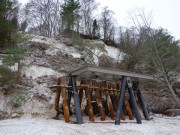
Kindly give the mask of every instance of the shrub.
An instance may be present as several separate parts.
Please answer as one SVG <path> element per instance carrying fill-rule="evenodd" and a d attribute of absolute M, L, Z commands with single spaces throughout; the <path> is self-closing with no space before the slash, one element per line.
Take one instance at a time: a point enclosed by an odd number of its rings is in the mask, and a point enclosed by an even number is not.
<path fill-rule="evenodd" d="M 14 107 L 19 107 L 26 103 L 27 101 L 26 97 L 26 93 L 22 92 L 18 92 L 10 101 L 9 103 Z"/>

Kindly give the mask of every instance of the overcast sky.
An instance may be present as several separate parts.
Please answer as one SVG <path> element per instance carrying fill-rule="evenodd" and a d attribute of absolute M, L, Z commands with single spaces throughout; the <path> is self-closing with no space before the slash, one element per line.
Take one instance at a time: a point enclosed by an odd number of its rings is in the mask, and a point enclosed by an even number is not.
<path fill-rule="evenodd" d="M 122 26 L 129 26 L 129 25 L 126 20 L 127 16 L 128 16 L 127 12 L 132 9 L 137 8 L 141 8 L 145 9 L 146 12 L 151 12 L 152 10 L 153 18 L 153 25 L 156 27 L 162 27 L 168 29 L 168 30 L 172 35 L 176 37 L 176 39 L 180 39 L 180 0 L 95 0 L 101 4 L 100 7 L 108 6 L 111 11 L 112 9 L 115 13 L 115 17 L 118 21 L 118 23 Z M 18 0 L 23 4 L 27 2 L 29 0 Z"/>

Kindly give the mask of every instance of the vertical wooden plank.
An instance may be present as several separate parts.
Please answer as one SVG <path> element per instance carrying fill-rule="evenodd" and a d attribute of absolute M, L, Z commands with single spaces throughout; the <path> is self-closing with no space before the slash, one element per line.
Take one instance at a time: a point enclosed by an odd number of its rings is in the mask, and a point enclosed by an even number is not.
<path fill-rule="evenodd" d="M 67 99 L 66 93 L 66 89 L 64 88 L 62 88 L 61 91 L 62 96 L 63 100 L 63 108 L 64 114 L 65 122 L 70 122 L 70 117 L 68 104 Z"/>
<path fill-rule="evenodd" d="M 68 88 L 68 106 L 70 111 L 70 109 L 71 97 L 72 97 L 73 89 L 72 88 Z M 69 81 L 68 86 L 72 86 L 72 80 L 71 79 L 73 78 L 69 78 Z"/>
<path fill-rule="evenodd" d="M 112 103 L 110 96 L 109 91 L 108 89 L 111 89 L 111 84 L 109 83 L 108 87 L 109 88 L 105 91 L 107 103 L 110 113 L 111 119 L 114 120 L 115 120 L 115 114 Z M 106 82 L 102 83 L 104 84 L 104 88 L 107 88 L 107 83 Z"/>
<path fill-rule="evenodd" d="M 66 88 L 61 88 L 61 93 L 63 100 L 63 108 L 64 114 L 65 122 L 70 122 L 70 117 L 68 103 L 66 92 Z M 64 85 L 66 80 L 64 77 L 61 77 L 60 80 L 60 85 Z"/>
<path fill-rule="evenodd" d="M 129 118 L 130 120 L 134 120 L 133 114 L 127 97 L 126 95 L 124 101 L 126 109 L 128 113 Z"/>
<path fill-rule="evenodd" d="M 96 99 L 97 103 L 100 116 L 102 122 L 103 121 L 105 120 L 105 115 L 103 107 L 101 97 L 101 95 L 100 90 L 101 92 L 100 87 L 101 89 L 100 85 L 100 83 L 99 85 L 96 81 L 94 85 L 95 86 L 100 88 L 98 90 L 97 88 L 95 92 L 96 94 Z"/>
<path fill-rule="evenodd" d="M 83 92 L 84 88 L 80 88 L 79 91 L 79 97 L 80 107 L 81 109 L 82 100 L 83 96 Z"/>
<path fill-rule="evenodd" d="M 119 99 L 118 91 L 113 92 L 115 93 L 115 104 L 116 102 L 115 106 L 116 110 L 117 110 Z M 114 85 L 113 89 L 115 87 L 117 91 L 118 90 L 121 90 L 119 88 L 119 84 L 116 84 L 116 87 Z"/>
<path fill-rule="evenodd" d="M 89 119 L 90 121 L 94 122 L 94 117 L 92 104 L 91 97 L 91 93 L 90 89 L 86 88 L 85 87 L 85 92 L 87 100 L 88 111 Z"/>
<path fill-rule="evenodd" d="M 59 112 L 60 114 L 59 107 L 60 94 L 61 90 L 60 87 L 57 87 L 56 91 L 55 104 L 55 109 L 57 112 L 56 118 L 57 116 L 58 118 Z M 57 85 L 60 85 L 60 78 L 58 78 Z"/>

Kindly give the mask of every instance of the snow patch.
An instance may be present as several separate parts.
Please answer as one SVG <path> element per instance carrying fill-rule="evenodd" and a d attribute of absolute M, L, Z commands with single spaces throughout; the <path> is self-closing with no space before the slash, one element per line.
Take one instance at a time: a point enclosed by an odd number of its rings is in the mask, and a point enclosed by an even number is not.
<path fill-rule="evenodd" d="M 98 54 L 99 52 L 103 53 L 112 58 L 118 61 L 119 62 L 123 59 L 123 55 L 126 55 L 124 53 L 120 52 L 120 50 L 118 48 L 110 46 L 107 46 L 103 41 L 99 40 L 93 40 L 95 41 L 91 41 L 95 44 L 100 44 L 104 46 L 106 51 L 108 52 L 101 52 L 100 49 L 98 53 L 94 53 L 99 56 L 103 55 L 102 54 Z M 97 61 L 96 59 L 95 61 Z M 97 57 L 96 58 L 97 60 Z"/>
<path fill-rule="evenodd" d="M 18 71 L 18 63 L 14 63 L 16 64 L 8 68 L 10 69 L 10 70 L 14 72 Z M 2 65 L 2 60 L 0 60 L 0 65 Z"/>
<path fill-rule="evenodd" d="M 115 59 L 116 60 L 121 61 L 122 59 L 123 53 L 118 50 L 120 49 L 117 48 L 105 45 L 105 49 L 107 50 L 108 54 L 108 56 Z"/>
<path fill-rule="evenodd" d="M 92 42 L 95 44 L 100 44 L 105 45 L 103 41 L 101 40 L 93 40 Z"/>
<path fill-rule="evenodd" d="M 26 67 L 22 69 L 24 70 L 22 71 L 25 75 L 33 78 L 34 79 L 38 77 L 44 76 L 47 75 L 54 75 L 56 77 L 64 76 L 64 74 L 60 73 L 56 72 L 58 71 L 52 70 L 51 68 L 43 67 L 34 65 L 30 67 Z"/>
<path fill-rule="evenodd" d="M 48 38 L 40 36 L 35 36 L 31 41 L 33 42 L 37 42 L 47 44 L 49 45 L 49 47 L 46 51 L 45 50 L 46 54 L 51 55 L 52 55 L 52 56 L 57 54 L 58 52 L 69 53 L 67 54 L 71 55 L 75 58 L 80 58 L 81 56 L 80 52 L 76 49 L 74 47 L 68 46 L 63 43 L 62 43 L 58 40 L 53 39 L 55 38 Z"/>
<path fill-rule="evenodd" d="M 94 50 L 94 54 L 96 55 L 93 55 L 94 61 L 97 65 L 99 62 L 99 58 L 97 58 L 104 54 L 105 53 L 99 50 L 100 49 L 95 48 Z"/>
<path fill-rule="evenodd" d="M 123 123 L 120 125 L 114 125 L 114 123 L 87 123 L 88 121 L 87 122 L 88 117 L 85 117 L 84 121 L 86 122 L 82 125 L 72 124 L 65 123 L 64 120 L 43 119 L 41 118 L 28 118 L 14 119 L 4 120 L 0 121 L 0 135 L 71 135 L 75 134 L 82 135 L 86 134 L 87 135 L 107 135 L 111 134 L 134 135 L 159 135 L 170 134 L 177 135 L 179 134 L 180 124 L 180 117 L 171 118 L 165 117 L 159 117 L 153 116 L 153 120 L 149 121 L 143 120 L 143 124 L 129 123 Z"/>

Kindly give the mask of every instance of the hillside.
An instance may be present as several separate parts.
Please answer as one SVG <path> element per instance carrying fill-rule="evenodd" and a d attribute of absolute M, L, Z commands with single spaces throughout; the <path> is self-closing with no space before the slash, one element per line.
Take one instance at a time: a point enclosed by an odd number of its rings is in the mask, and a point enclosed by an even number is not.
<path fill-rule="evenodd" d="M 6 90 L 6 86 L 1 86 L 0 95 L 0 99 L 1 103 L 0 106 L 1 116 L 0 114 L 1 119 L 5 118 L 9 118 L 20 117 L 23 115 L 30 114 L 33 116 L 41 116 L 50 118 L 54 117 L 56 113 L 54 109 L 54 101 L 55 95 L 54 90 L 47 87 L 57 84 L 57 78 L 65 75 L 71 71 L 81 67 L 88 64 L 93 64 L 98 66 L 99 64 L 105 62 L 104 58 L 107 58 L 111 60 L 111 63 L 122 60 L 121 54 L 117 48 L 105 45 L 102 40 L 90 40 L 86 39 L 86 43 L 88 43 L 86 50 L 84 49 L 83 51 L 71 45 L 62 43 L 69 39 L 63 37 L 59 37 L 59 39 L 50 38 L 39 36 L 31 35 L 32 39 L 26 44 L 20 45 L 28 50 L 24 58 L 23 63 L 27 65 L 22 68 L 21 74 L 21 82 L 17 86 L 9 88 L 10 89 Z M 12 107 L 15 105 L 14 100 L 19 99 L 21 95 L 25 100 L 25 104 L 19 107 Z M 12 67 L 13 71 L 16 71 L 18 67 L 17 63 L 14 67 Z M 2 54 L 1 59 L 4 58 Z M 0 60 L 0 64 L 2 63 Z M 103 59 L 100 58 L 103 57 Z"/>
<path fill-rule="evenodd" d="M 84 122 L 83 127 L 78 127 L 75 125 L 71 125 L 64 122 L 62 113 L 59 117 L 60 121 L 53 119 L 56 115 L 55 106 L 54 108 L 55 92 L 57 90 L 48 87 L 57 84 L 57 78 L 66 75 L 71 71 L 86 65 L 92 65 L 110 67 L 116 67 L 121 61 L 125 54 L 119 51 L 119 49 L 111 46 L 107 46 L 102 40 L 77 39 L 81 41 L 73 43 L 72 39 L 68 39 L 67 37 L 59 36 L 55 38 L 48 38 L 43 36 L 31 35 L 32 39 L 27 44 L 20 44 L 28 50 L 24 57 L 23 63 L 26 64 L 21 71 L 21 80 L 18 84 L 7 89 L 3 84 L 0 88 L 0 121 L 0 129 L 2 134 L 15 135 L 18 128 L 17 134 L 39 134 L 37 135 L 46 134 L 72 134 L 76 133 L 81 134 L 87 133 L 88 134 L 101 134 L 113 132 L 119 134 L 119 130 L 124 134 L 132 134 L 136 133 L 141 134 L 167 134 L 171 133 L 178 134 L 178 130 L 180 125 L 179 121 L 179 117 L 171 118 L 162 115 L 158 115 L 151 113 L 161 113 L 169 109 L 173 108 L 174 105 L 172 97 L 167 91 L 160 87 L 153 87 L 159 83 L 142 83 L 143 88 L 149 92 L 144 94 L 144 97 L 147 104 L 151 119 L 151 121 L 142 120 L 144 125 L 139 125 L 132 123 L 122 124 L 118 127 L 114 125 L 114 121 L 107 117 L 106 124 L 96 123 L 95 122 L 97 129 L 93 123 L 87 123 L 89 121 L 84 110 L 83 115 Z M 75 120 L 74 106 L 71 106 L 71 110 L 73 114 L 71 117 L 72 120 Z M 83 101 L 82 107 L 85 111 L 86 105 L 86 101 L 84 98 Z M 18 64 L 10 68 L 14 71 L 18 70 Z M 96 122 L 100 121 L 98 116 L 95 116 Z M 6 54 L 1 54 L 1 60 Z M 80 46 L 75 44 L 84 42 Z M 7 125 L 11 130 L 6 130 Z M 59 99 L 62 106 L 62 98 Z M 123 122 L 129 122 L 128 118 Z M 0 59 L 0 65 L 3 63 Z M 87 132 L 83 132 L 85 128 Z M 61 113 L 64 110 L 60 109 Z M 149 131 L 151 127 L 151 133 Z"/>

